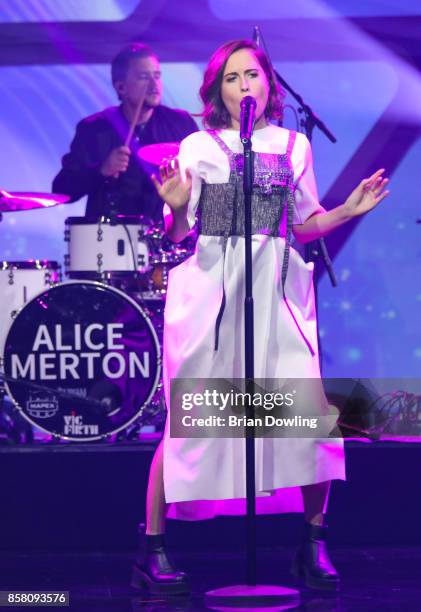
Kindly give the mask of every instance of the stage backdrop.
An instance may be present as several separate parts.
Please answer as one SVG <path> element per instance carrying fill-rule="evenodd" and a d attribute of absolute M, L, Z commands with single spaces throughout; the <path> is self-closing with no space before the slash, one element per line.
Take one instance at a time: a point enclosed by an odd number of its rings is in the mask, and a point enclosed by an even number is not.
<path fill-rule="evenodd" d="M 12 0 L 0 6 L 0 71 L 1 93 L 0 154 L 0 187 L 12 191 L 49 191 L 63 155 L 68 149 L 77 121 L 117 101 L 110 82 L 109 61 L 128 41 L 141 40 L 151 44 L 162 60 L 165 104 L 195 112 L 201 110 L 197 94 L 205 64 L 211 52 L 226 39 L 252 37 L 254 26 L 258 24 L 276 69 L 318 114 L 339 140 L 332 145 L 319 130 L 314 131 L 313 152 L 321 202 L 328 208 L 341 203 L 357 182 L 379 167 L 385 167 L 391 179 L 391 196 L 375 211 L 356 224 L 345 227 L 326 240 L 340 285 L 334 290 L 323 272 L 319 284 L 319 312 L 325 375 L 330 376 L 418 376 L 421 363 L 421 226 L 415 223 L 421 216 L 420 140 L 421 112 L 420 46 L 421 6 L 418 0 L 296 0 L 293 4 L 271 0 L 209 0 L 197 1 L 138 0 Z M 63 237 L 65 217 L 83 214 L 84 201 L 48 210 L 5 214 L 0 227 L 0 260 L 45 258 L 62 262 L 65 249 Z M 288 95 L 285 126 L 297 129 L 297 104 Z"/>

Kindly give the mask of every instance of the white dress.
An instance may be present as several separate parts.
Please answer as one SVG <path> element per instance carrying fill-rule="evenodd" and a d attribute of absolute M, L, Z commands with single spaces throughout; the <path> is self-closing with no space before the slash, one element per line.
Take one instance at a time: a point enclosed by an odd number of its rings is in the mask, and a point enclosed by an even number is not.
<path fill-rule="evenodd" d="M 244 378 L 244 236 L 229 236 L 223 258 L 223 236 L 199 235 L 195 254 L 170 272 L 164 320 L 164 386 L 168 407 L 170 380 L 174 378 Z M 296 323 L 284 302 L 280 280 L 285 243 L 285 238 L 258 234 L 252 236 L 255 343 L 255 377 L 263 379 L 296 378 L 312 378 L 320 376 L 317 349 L 317 332 L 312 278 L 314 264 L 305 262 L 295 250 L 291 249 L 285 292 Z M 173 503 L 168 516 L 189 520 L 209 518 L 218 514 L 237 514 L 245 511 L 245 440 L 240 438 L 170 438 L 168 418 L 164 439 L 164 483 L 166 502 Z M 342 439 L 276 438 L 256 438 L 256 491 L 258 512 L 302 511 L 302 502 L 298 486 L 334 479 L 345 479 L 344 449 Z M 225 183 L 229 180 L 230 168 L 228 157 L 207 131 L 190 134 L 180 145 L 179 161 L 182 175 L 188 168 L 192 176 L 192 193 L 188 208 L 189 226 L 193 227 L 203 183 Z M 291 156 L 294 178 L 296 205 L 293 224 L 300 224 L 313 214 L 325 210 L 319 205 L 313 170 L 310 144 L 304 134 L 297 134 Z M 289 135 L 289 130 L 270 125 L 253 133 L 253 150 L 260 153 L 285 154 Z M 232 152 L 240 153 L 242 149 L 238 130 L 222 130 L 217 133 Z M 226 298 L 226 304 L 219 330 L 219 350 L 215 350 L 215 322 L 220 308 L 223 278 Z M 303 331 L 314 350 L 312 355 L 298 328 Z M 171 213 L 166 205 L 164 214 Z"/>

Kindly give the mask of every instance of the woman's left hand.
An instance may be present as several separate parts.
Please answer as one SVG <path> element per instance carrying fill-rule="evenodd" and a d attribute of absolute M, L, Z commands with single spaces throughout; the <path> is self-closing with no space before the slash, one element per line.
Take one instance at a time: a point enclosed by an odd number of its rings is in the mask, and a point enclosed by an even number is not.
<path fill-rule="evenodd" d="M 349 217 L 359 216 L 368 212 L 376 207 L 390 192 L 385 189 L 390 179 L 383 178 L 384 169 L 380 169 L 368 178 L 363 180 L 349 196 L 343 205 L 346 212 Z"/>

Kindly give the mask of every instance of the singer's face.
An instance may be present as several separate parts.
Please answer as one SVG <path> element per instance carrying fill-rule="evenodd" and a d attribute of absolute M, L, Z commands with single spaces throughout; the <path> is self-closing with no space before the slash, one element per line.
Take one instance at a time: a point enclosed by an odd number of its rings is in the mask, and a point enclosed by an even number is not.
<path fill-rule="evenodd" d="M 115 86 L 123 102 L 127 102 L 131 105 L 136 106 L 141 98 L 145 95 L 144 104 L 147 108 L 154 108 L 160 104 L 162 92 L 162 87 L 160 65 L 157 58 L 151 56 L 143 58 L 134 58 L 130 60 L 129 66 L 124 80 L 116 82 Z"/>
<path fill-rule="evenodd" d="M 240 49 L 232 54 L 228 60 L 224 71 L 221 88 L 221 95 L 223 102 L 231 117 L 232 125 L 233 129 L 239 129 L 240 125 L 240 103 L 243 97 L 248 96 L 253 96 L 256 100 L 256 118 L 255 127 L 258 128 L 264 127 L 267 123 L 264 114 L 269 98 L 269 84 L 264 71 L 251 49 Z"/>

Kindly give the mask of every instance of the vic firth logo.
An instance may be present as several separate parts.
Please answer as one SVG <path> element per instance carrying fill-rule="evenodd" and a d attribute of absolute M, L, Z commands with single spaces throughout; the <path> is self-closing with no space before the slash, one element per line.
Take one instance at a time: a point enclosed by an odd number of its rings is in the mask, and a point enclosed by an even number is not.
<path fill-rule="evenodd" d="M 99 430 L 97 425 L 92 425 L 88 424 L 84 425 L 82 416 L 68 415 L 70 416 L 64 416 L 64 435 L 78 435 L 82 436 L 93 435 L 98 435 Z"/>

